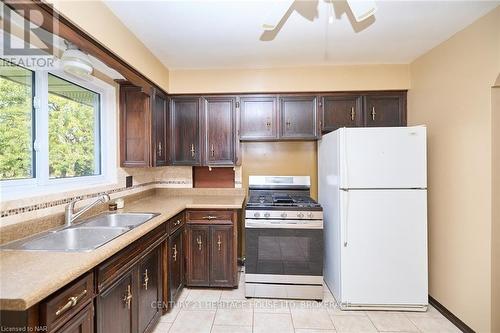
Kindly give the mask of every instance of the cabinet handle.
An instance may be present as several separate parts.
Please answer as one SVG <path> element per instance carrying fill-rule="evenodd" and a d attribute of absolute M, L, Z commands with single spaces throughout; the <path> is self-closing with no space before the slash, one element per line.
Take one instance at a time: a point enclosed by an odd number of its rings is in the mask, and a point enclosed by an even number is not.
<path fill-rule="evenodd" d="M 126 304 L 128 309 L 130 310 L 131 306 L 132 295 L 131 290 L 131 286 L 130 283 L 127 287 L 127 290 L 125 296 L 124 295 L 123 300 Z"/>
<path fill-rule="evenodd" d="M 158 144 L 158 155 L 161 156 L 162 156 L 162 146 L 160 141 Z"/>
<path fill-rule="evenodd" d="M 175 263 L 177 256 L 177 252 L 176 243 L 173 247 L 173 259 Z"/>
<path fill-rule="evenodd" d="M 215 153 L 214 146 L 212 143 L 211 148 L 211 156 L 214 157 Z"/>
<path fill-rule="evenodd" d="M 209 216 L 204 216 L 203 219 L 208 220 L 214 220 L 219 218 L 217 216 L 207 215 Z"/>
<path fill-rule="evenodd" d="M 175 226 L 179 225 L 182 221 L 179 219 L 175 222 L 174 221 L 174 226 Z"/>
<path fill-rule="evenodd" d="M 375 108 L 373 105 L 371 113 L 372 119 L 373 122 L 375 119 L 376 113 Z"/>
<path fill-rule="evenodd" d="M 289 128 L 291 126 L 291 122 L 289 121 L 288 121 L 285 123 L 287 128 Z"/>
<path fill-rule="evenodd" d="M 202 243 L 201 236 L 197 236 L 197 242 L 199 251 L 201 251 L 202 247 Z"/>
<path fill-rule="evenodd" d="M 218 247 L 218 251 L 221 251 L 221 244 L 222 244 L 220 235 L 218 235 L 218 239 L 217 243 Z"/>
<path fill-rule="evenodd" d="M 75 296 L 71 297 L 68 298 L 68 302 L 63 306 L 58 309 L 55 314 L 58 316 L 65 312 L 76 305 L 79 300 L 87 293 L 87 290 L 83 290 L 81 293 Z"/>
<path fill-rule="evenodd" d="M 271 123 L 272 122 L 268 121 L 266 123 L 266 128 L 269 130 L 271 127 Z"/>
<path fill-rule="evenodd" d="M 144 273 L 144 281 L 143 285 L 146 291 L 148 288 L 148 283 L 149 279 L 148 274 L 148 270 L 146 269 Z"/>
<path fill-rule="evenodd" d="M 191 144 L 191 150 L 190 148 L 192 158 L 196 157 L 195 156 L 195 148 L 194 144 Z"/>
<path fill-rule="evenodd" d="M 351 117 L 351 121 L 354 121 L 355 117 L 355 112 L 354 107 L 351 107 L 351 111 L 350 113 Z"/>

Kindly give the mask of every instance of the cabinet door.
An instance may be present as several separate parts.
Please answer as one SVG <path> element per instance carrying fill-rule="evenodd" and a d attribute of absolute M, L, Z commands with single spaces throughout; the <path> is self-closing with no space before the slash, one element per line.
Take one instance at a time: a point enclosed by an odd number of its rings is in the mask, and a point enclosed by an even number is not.
<path fill-rule="evenodd" d="M 119 332 L 124 333 L 135 332 L 134 326 L 135 317 L 134 312 L 137 294 L 135 288 L 135 280 L 134 276 L 138 271 L 134 269 L 123 275 L 121 278 L 108 288 L 104 290 L 98 295 L 96 303 L 97 329 L 97 333 Z"/>
<path fill-rule="evenodd" d="M 142 92 L 141 88 L 133 86 L 123 85 L 120 88 L 120 156 L 121 166 L 126 167 L 146 167 L 150 166 L 151 142 L 151 122 L 150 97 Z"/>
<path fill-rule="evenodd" d="M 406 126 L 406 93 L 400 93 L 390 94 L 370 95 L 365 96 L 364 110 L 365 116 L 365 125 L 369 127 L 381 127 L 402 126 Z"/>
<path fill-rule="evenodd" d="M 176 97 L 172 98 L 170 111 L 171 123 L 170 127 L 171 133 L 171 159 L 173 165 L 201 165 L 200 124 L 200 115 L 199 98 Z"/>
<path fill-rule="evenodd" d="M 276 101 L 276 96 L 264 96 L 260 97 L 256 96 L 246 96 L 240 98 L 240 140 L 254 141 L 263 140 L 272 140 L 278 138 L 278 123 Z"/>
<path fill-rule="evenodd" d="M 344 96 L 340 95 L 338 96 L 326 96 L 322 97 L 322 133 L 330 132 L 342 127 L 352 127 L 363 126 L 362 107 L 362 96 Z"/>
<path fill-rule="evenodd" d="M 280 114 L 281 118 L 280 133 L 280 137 L 284 139 L 316 139 L 318 135 L 317 112 L 316 96 L 285 96 L 280 98 Z"/>
<path fill-rule="evenodd" d="M 232 266 L 233 262 L 233 242 L 232 238 L 233 234 L 233 227 L 230 225 L 212 225 L 210 228 L 210 286 L 233 286 L 233 272 L 234 270 Z"/>
<path fill-rule="evenodd" d="M 94 324 L 93 320 L 94 316 L 94 311 L 93 304 L 91 303 L 82 310 L 68 321 L 63 327 L 56 331 L 58 333 L 94 333 Z"/>
<path fill-rule="evenodd" d="M 206 147 L 205 151 L 206 161 L 206 165 L 235 165 L 235 138 L 236 134 L 235 123 L 235 98 L 229 97 L 207 97 L 203 99 L 204 103 L 204 108 L 206 123 Z"/>
<path fill-rule="evenodd" d="M 154 131 L 153 136 L 154 140 L 153 149 L 153 166 L 163 166 L 167 165 L 168 161 L 168 155 L 166 137 L 167 139 L 167 112 L 168 108 L 167 99 L 163 94 L 158 91 L 155 91 L 153 99 L 153 114 L 152 119 Z"/>
<path fill-rule="evenodd" d="M 189 225 L 187 227 L 187 239 L 188 243 L 187 250 L 187 265 L 186 284 L 192 286 L 209 286 L 209 226 Z"/>
<path fill-rule="evenodd" d="M 142 260 L 138 265 L 139 280 L 138 278 L 138 325 L 139 333 L 144 332 L 150 324 L 154 321 L 155 317 L 160 315 L 159 308 L 158 306 L 153 306 L 153 304 L 158 305 L 161 300 L 161 290 L 160 286 L 161 276 L 160 247 L 158 247 L 147 255 Z"/>
<path fill-rule="evenodd" d="M 184 227 L 182 227 L 173 234 L 168 238 L 168 247 L 167 251 L 168 255 L 168 271 L 169 279 L 168 277 L 169 287 L 169 302 L 175 302 L 184 285 L 184 262 L 183 241 Z"/>

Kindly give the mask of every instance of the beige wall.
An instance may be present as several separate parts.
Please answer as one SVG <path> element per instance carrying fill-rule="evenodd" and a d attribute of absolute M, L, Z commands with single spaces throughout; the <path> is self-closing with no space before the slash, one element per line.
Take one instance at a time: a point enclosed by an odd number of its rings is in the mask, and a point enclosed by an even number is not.
<path fill-rule="evenodd" d="M 166 91 L 168 91 L 169 85 L 169 74 L 168 70 L 145 46 L 114 14 L 102 1 L 71 1 L 65 0 L 53 1 L 51 1 L 59 12 L 108 48 Z"/>
<path fill-rule="evenodd" d="M 429 244 L 430 265 L 429 270 L 430 294 L 477 332 L 491 332 L 492 251 L 491 242 L 492 216 L 492 133 L 491 87 L 500 71 L 500 7 L 410 64 L 411 87 L 408 100 L 408 124 L 427 124 L 428 130 Z"/>
<path fill-rule="evenodd" d="M 410 84 L 409 71 L 409 65 L 360 65 L 356 66 L 326 66 L 264 69 L 224 69 L 202 70 L 170 70 L 170 93 L 201 93 L 234 92 L 269 92 L 292 91 L 332 91 L 363 90 L 408 89 Z"/>
<path fill-rule="evenodd" d="M 315 140 L 307 142 L 271 142 L 267 143 L 257 142 L 248 142 L 242 144 L 242 180 L 244 188 L 248 188 L 248 175 L 307 175 L 311 176 L 311 193 L 314 198 L 317 198 L 317 153 Z"/>
<path fill-rule="evenodd" d="M 500 332 L 500 74 L 496 85 L 497 87 L 492 89 L 492 109 L 493 119 L 492 123 L 493 137 L 493 145 L 492 149 L 493 153 L 493 195 L 492 245 L 492 321 L 492 332 Z"/>

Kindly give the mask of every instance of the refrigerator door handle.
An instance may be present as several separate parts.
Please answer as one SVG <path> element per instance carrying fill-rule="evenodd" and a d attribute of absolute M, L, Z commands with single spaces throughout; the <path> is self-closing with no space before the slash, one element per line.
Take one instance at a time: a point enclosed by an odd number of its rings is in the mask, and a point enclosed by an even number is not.
<path fill-rule="evenodd" d="M 348 190 L 344 190 L 345 194 L 345 200 L 343 200 L 343 211 L 345 212 L 343 221 L 343 243 L 344 247 L 347 247 L 348 243 L 348 228 L 349 208 L 349 192 Z"/>

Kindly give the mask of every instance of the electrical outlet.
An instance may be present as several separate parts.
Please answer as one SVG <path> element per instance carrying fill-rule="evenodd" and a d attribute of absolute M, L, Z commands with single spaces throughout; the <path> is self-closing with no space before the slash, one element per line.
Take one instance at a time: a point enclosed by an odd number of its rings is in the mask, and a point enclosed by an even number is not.
<path fill-rule="evenodd" d="M 126 176 L 126 188 L 132 187 L 133 183 L 133 177 L 131 176 Z"/>

